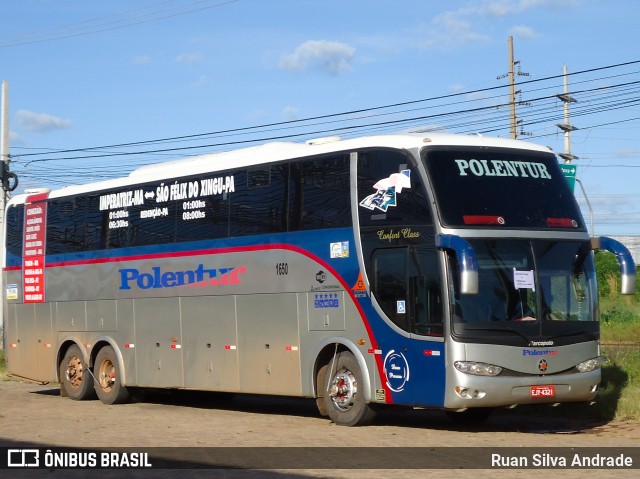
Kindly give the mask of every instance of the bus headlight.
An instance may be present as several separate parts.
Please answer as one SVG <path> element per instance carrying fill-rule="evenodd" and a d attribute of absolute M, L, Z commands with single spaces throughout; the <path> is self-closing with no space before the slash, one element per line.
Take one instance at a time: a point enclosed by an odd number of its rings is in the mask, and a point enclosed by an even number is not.
<path fill-rule="evenodd" d="M 467 361 L 456 361 L 454 365 L 457 370 L 464 373 L 469 374 L 481 376 L 496 376 L 500 374 L 503 368 L 493 365 L 484 363 Z"/>
<path fill-rule="evenodd" d="M 601 356 L 579 363 L 576 367 L 578 371 L 582 373 L 591 372 L 601 367 L 606 361 L 606 357 Z"/>

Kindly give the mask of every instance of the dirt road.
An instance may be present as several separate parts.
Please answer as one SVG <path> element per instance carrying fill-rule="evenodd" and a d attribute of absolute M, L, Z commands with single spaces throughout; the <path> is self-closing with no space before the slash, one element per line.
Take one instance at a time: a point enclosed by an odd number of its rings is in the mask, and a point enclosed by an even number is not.
<path fill-rule="evenodd" d="M 264 477 L 283 479 L 309 477 L 427 477 L 427 471 L 417 469 L 397 471 L 411 462 L 411 454 L 445 450 L 453 466 L 469 464 L 469 448 L 479 448 L 478 461 L 492 449 L 504 447 L 524 448 L 522 454 L 529 454 L 531 448 L 587 448 L 596 453 L 608 447 L 631 447 L 636 461 L 640 463 L 640 423 L 595 423 L 589 420 L 547 419 L 544 408 L 537 416 L 521 415 L 513 411 L 500 411 L 484 423 L 476 426 L 455 425 L 442 413 L 433 411 L 387 410 L 381 412 L 373 425 L 359 428 L 339 427 L 319 415 L 312 400 L 253 396 L 222 398 L 209 394 L 152 394 L 143 402 L 108 407 L 98 401 L 78 402 L 60 396 L 56 386 L 4 381 L 0 383 L 0 447 L 40 447 L 103 448 L 125 447 L 138 448 L 170 447 L 211 448 L 209 456 L 226 452 L 220 447 L 243 447 L 252 453 L 266 454 L 260 447 L 278 446 L 285 454 L 281 470 L 218 470 L 180 471 L 150 470 L 117 471 L 90 471 L 92 477 Z M 465 470 L 441 469 L 431 472 L 441 478 L 472 474 L 476 477 L 525 477 L 550 473 L 549 470 L 498 469 Z M 11 477 L 85 477 L 88 471 L 52 469 L 44 471 L 11 471 Z M 389 462 L 388 469 L 363 469 L 377 454 L 367 448 L 395 448 L 392 456 L 377 457 Z M 297 459 L 304 460 L 295 451 L 311 450 L 325 466 L 301 469 L 307 463 L 293 464 Z M 635 477 L 639 471 L 635 469 L 600 469 L 597 477 Z M 576 469 L 560 470 L 564 477 L 582 477 L 588 471 Z M 359 463 L 367 454 L 375 454 L 363 464 Z M 356 454 L 348 454 L 348 447 L 357 447 Z M 178 455 L 189 451 L 176 449 Z"/>

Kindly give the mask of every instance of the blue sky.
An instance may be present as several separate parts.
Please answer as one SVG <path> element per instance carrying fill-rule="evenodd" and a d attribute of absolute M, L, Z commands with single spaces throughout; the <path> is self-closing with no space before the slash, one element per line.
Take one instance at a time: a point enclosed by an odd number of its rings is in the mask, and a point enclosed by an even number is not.
<path fill-rule="evenodd" d="M 588 193 L 594 212 L 595 234 L 640 235 L 640 135 L 640 86 L 640 63 L 637 3 L 630 0 L 491 0 L 432 2 L 421 0 L 143 0 L 24 0 L 4 3 L 0 33 L 0 79 L 9 81 L 9 96 L 12 170 L 21 177 L 17 193 L 32 187 L 57 187 L 126 174 L 136 166 L 190 155 L 252 145 L 265 139 L 295 134 L 293 142 L 337 132 L 345 136 L 436 127 L 454 132 L 509 136 L 508 119 L 507 96 L 506 79 L 496 79 L 508 71 L 508 36 L 514 37 L 515 56 L 524 75 L 517 76 L 523 104 L 517 107 L 525 139 L 563 151 L 565 141 L 555 125 L 562 122 L 562 103 L 549 97 L 562 92 L 562 67 L 568 65 L 570 90 L 579 101 L 570 107 L 580 113 L 570 122 L 580 128 L 572 134 L 572 152 L 577 156 L 578 176 Z M 307 119 L 353 111 L 361 112 L 313 120 Z M 148 141 L 145 145 L 112 146 Z M 154 140 L 189 137 L 160 143 Z"/>

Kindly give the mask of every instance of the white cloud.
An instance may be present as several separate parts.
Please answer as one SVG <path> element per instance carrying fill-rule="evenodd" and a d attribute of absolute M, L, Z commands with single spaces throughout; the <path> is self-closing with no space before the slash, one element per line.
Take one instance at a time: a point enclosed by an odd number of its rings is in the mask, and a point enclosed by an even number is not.
<path fill-rule="evenodd" d="M 288 106 L 283 109 L 282 114 L 283 117 L 285 121 L 291 121 L 299 119 L 300 115 L 299 114 L 299 110 L 296 108 L 289 106 Z"/>
<path fill-rule="evenodd" d="M 520 25 L 521 26 L 516 26 L 511 29 L 511 34 L 515 37 L 523 39 L 532 39 L 537 37 L 537 33 L 531 28 L 526 26 Z"/>
<path fill-rule="evenodd" d="M 483 17 L 505 17 L 511 15 L 521 14 L 529 10 L 537 8 L 550 8 L 555 9 L 579 7 L 585 0 L 485 0 L 471 3 L 464 7 L 443 12 L 432 20 L 429 35 L 423 44 L 424 48 L 450 50 L 471 43 L 487 41 L 489 37 L 475 31 L 473 21 Z M 528 27 L 520 26 L 514 28 L 514 34 L 524 38 L 535 38 L 535 32 Z"/>
<path fill-rule="evenodd" d="M 542 8 L 551 7 L 555 9 L 564 8 L 571 8 L 580 6 L 584 0 L 487 0 L 479 5 L 478 9 L 478 13 L 494 16 L 503 16 L 520 13 L 535 8 Z"/>
<path fill-rule="evenodd" d="M 189 88 L 195 89 L 208 87 L 211 83 L 210 78 L 205 75 L 201 75 L 196 81 L 192 82 L 189 86 Z"/>
<path fill-rule="evenodd" d="M 355 54 L 355 49 L 347 44 L 333 41 L 321 40 L 310 40 L 300 45 L 291 53 L 282 56 L 279 64 L 280 68 L 290 71 L 301 70 L 305 70 L 311 68 L 318 68 L 330 74 L 335 75 L 351 70 L 351 64 Z"/>
<path fill-rule="evenodd" d="M 18 144 L 23 144 L 24 140 L 21 138 L 19 134 L 15 132 L 10 130 L 9 135 L 9 141 L 11 145 Z"/>
<path fill-rule="evenodd" d="M 260 121 L 268 116 L 268 113 L 264 110 L 255 110 L 246 114 L 246 118 L 251 122 Z"/>
<path fill-rule="evenodd" d="M 134 57 L 132 61 L 135 64 L 141 65 L 146 64 L 148 64 L 152 62 L 152 58 L 150 56 L 146 55 L 139 55 L 141 56 Z"/>
<path fill-rule="evenodd" d="M 203 59 L 202 55 L 199 53 L 186 53 L 178 56 L 175 60 L 179 63 L 183 63 L 193 65 L 202 63 Z"/>
<path fill-rule="evenodd" d="M 17 121 L 20 126 L 26 130 L 38 133 L 43 133 L 54 130 L 67 129 L 71 128 L 74 123 L 70 120 L 61 118 L 45 113 L 37 113 L 26 110 L 19 110 L 17 113 Z"/>
<path fill-rule="evenodd" d="M 426 49 L 441 49 L 448 50 L 470 43 L 472 43 L 489 40 L 487 36 L 474 32 L 471 22 L 466 18 L 472 15 L 469 9 L 460 9 L 458 10 L 445 12 L 435 17 L 432 23 L 431 34 L 423 44 Z"/>

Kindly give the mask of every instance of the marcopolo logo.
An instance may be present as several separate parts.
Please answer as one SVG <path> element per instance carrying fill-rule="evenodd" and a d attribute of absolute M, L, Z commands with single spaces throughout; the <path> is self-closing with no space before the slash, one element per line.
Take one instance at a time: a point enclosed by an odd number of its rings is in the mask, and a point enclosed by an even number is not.
<path fill-rule="evenodd" d="M 538 368 L 541 372 L 545 372 L 548 368 L 549 365 L 546 359 L 541 359 L 538 363 Z"/>
<path fill-rule="evenodd" d="M 246 267 L 242 266 L 223 268 L 207 268 L 204 264 L 200 264 L 192 270 L 179 270 L 177 271 L 165 270 L 158 266 L 151 267 L 149 271 L 142 271 L 136 268 L 127 268 L 119 269 L 120 277 L 120 290 L 131 290 L 133 286 L 144 290 L 151 289 L 170 288 L 186 286 L 209 286 L 232 285 L 242 283 L 240 278 L 246 271 Z"/>

